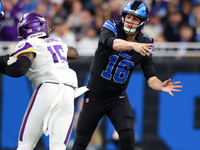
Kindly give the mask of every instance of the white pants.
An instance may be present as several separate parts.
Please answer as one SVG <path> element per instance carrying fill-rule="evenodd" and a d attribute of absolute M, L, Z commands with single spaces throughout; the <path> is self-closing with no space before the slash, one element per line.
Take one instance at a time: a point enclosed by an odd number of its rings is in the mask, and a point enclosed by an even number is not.
<path fill-rule="evenodd" d="M 68 86 L 50 83 L 44 83 L 38 87 L 33 94 L 31 100 L 24 116 L 19 135 L 19 139 L 18 146 L 17 150 L 33 150 L 43 133 L 43 127 L 44 119 L 47 113 L 50 109 L 52 103 L 56 98 L 59 94 L 59 100 L 50 112 L 50 116 L 48 120 L 48 124 L 47 124 L 49 135 L 49 146 L 50 150 L 65 150 L 68 141 L 71 134 L 74 118 L 74 90 L 72 87 Z M 61 89 L 62 92 L 63 93 L 59 93 Z"/>

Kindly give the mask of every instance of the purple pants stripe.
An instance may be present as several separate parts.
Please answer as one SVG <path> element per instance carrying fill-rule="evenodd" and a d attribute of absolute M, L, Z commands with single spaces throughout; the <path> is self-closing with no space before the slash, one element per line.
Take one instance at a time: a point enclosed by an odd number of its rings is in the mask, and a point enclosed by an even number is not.
<path fill-rule="evenodd" d="M 68 142 L 73 128 L 74 118 L 74 114 L 73 117 L 72 121 L 70 125 L 70 127 L 68 131 L 67 136 L 64 142 L 64 143 L 66 146 Z"/>
<path fill-rule="evenodd" d="M 35 99 L 37 95 L 38 91 L 42 84 L 39 85 L 39 86 L 34 92 L 29 105 L 24 117 L 23 120 L 20 130 L 19 137 L 19 139 L 17 140 L 22 141 L 23 141 L 23 136 L 25 127 L 29 116 L 31 110 L 35 101 Z"/>

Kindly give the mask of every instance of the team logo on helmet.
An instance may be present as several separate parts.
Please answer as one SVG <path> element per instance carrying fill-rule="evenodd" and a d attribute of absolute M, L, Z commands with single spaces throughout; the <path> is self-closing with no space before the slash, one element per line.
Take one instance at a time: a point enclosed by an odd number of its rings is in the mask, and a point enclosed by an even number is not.
<path fill-rule="evenodd" d="M 148 15 L 149 11 L 148 13 L 148 8 L 146 7 L 145 11 L 145 15 Z"/>

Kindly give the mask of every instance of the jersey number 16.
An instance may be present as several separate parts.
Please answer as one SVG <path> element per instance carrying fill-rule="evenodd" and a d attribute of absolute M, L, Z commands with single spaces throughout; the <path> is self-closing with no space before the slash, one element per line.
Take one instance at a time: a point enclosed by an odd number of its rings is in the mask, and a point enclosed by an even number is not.
<path fill-rule="evenodd" d="M 130 68 L 131 70 L 134 66 L 134 63 L 125 59 L 121 61 L 116 64 L 119 57 L 120 56 L 114 55 L 113 55 L 109 57 L 110 60 L 105 71 L 102 72 L 101 76 L 109 80 L 113 77 L 113 80 L 116 82 L 120 83 L 124 83 L 127 79 L 130 72 Z M 113 70 L 115 65 L 117 65 L 117 66 L 114 71 Z M 111 72 L 114 72 L 113 75 Z"/>

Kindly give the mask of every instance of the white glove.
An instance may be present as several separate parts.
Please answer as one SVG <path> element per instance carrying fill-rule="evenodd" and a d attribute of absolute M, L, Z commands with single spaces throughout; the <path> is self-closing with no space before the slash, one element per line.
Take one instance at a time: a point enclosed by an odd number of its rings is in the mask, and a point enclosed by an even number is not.
<path fill-rule="evenodd" d="M 8 62 L 7 60 L 7 65 L 11 65 L 12 63 L 16 62 L 17 58 L 13 56 L 10 56 Z"/>

